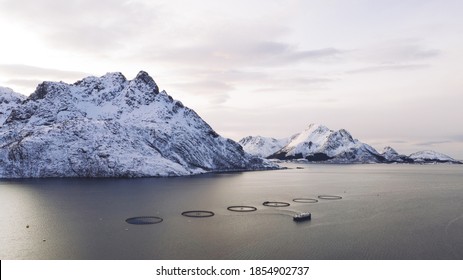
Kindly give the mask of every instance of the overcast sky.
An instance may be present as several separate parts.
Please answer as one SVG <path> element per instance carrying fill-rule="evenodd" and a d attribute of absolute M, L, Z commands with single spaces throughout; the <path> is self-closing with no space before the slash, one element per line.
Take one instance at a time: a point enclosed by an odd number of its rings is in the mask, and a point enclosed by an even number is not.
<path fill-rule="evenodd" d="M 236 140 L 248 135 L 287 137 L 304 129 L 312 122 L 324 124 L 332 129 L 345 128 L 361 141 L 371 144 L 380 151 L 388 144 L 405 155 L 418 150 L 432 149 L 463 160 L 463 0 L 387 0 L 381 1 L 359 0 L 279 1 L 235 0 L 231 1 L 73 0 L 0 0 L 0 84 L 28 96 L 42 80 L 74 82 L 88 75 L 100 76 L 108 72 L 121 72 L 131 80 L 139 70 L 146 70 L 162 89 L 197 112 L 221 135 Z"/>

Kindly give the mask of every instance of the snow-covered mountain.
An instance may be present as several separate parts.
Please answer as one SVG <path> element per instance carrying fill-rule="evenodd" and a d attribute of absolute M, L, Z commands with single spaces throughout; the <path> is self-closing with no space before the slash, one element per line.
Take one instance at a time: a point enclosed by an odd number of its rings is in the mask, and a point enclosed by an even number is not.
<path fill-rule="evenodd" d="M 407 163 L 405 162 L 411 163 L 414 161 L 408 157 L 409 156 L 399 154 L 396 150 L 389 146 L 388 146 L 383 149 L 383 153 L 381 154 L 388 162 Z"/>
<path fill-rule="evenodd" d="M 243 148 L 247 153 L 258 156 L 263 157 L 267 157 L 273 154 L 278 151 L 285 146 L 288 142 L 290 138 L 278 139 L 268 137 L 256 136 L 248 136 L 243 138 L 238 142 Z"/>
<path fill-rule="evenodd" d="M 0 125 L 4 123 L 4 122 L 11 112 L 14 109 L 20 105 L 26 98 L 26 96 L 24 96 L 11 90 L 10 88 L 0 87 Z"/>
<path fill-rule="evenodd" d="M 21 97 L 14 98 L 15 94 L 5 90 L 1 92 L 0 100 L 15 101 L 10 111 L 6 110 L 7 106 L 2 103 L 3 116 L 0 123 L 0 178 L 35 177 L 126 177 L 187 175 L 215 171 L 250 170 L 277 168 L 274 164 L 246 153 L 238 143 L 220 136 L 192 110 L 175 100 L 164 91 L 160 92 L 154 80 L 145 72 L 141 71 L 134 80 L 128 80 L 120 73 L 109 73 L 101 77 L 88 77 L 73 84 L 68 84 L 61 82 L 43 82 L 37 87 L 36 91 L 23 101 Z"/>
<path fill-rule="evenodd" d="M 353 138 L 349 132 L 343 129 L 336 131 L 331 130 L 325 126 L 317 124 L 310 124 L 307 129 L 291 137 L 286 145 L 278 151 L 267 158 L 286 159 L 306 159 L 309 161 L 339 163 L 368 163 L 381 162 L 385 161 L 384 157 L 377 152 L 374 148 Z"/>
<path fill-rule="evenodd" d="M 385 147 L 381 155 L 371 146 L 353 138 L 349 132 L 343 129 L 336 131 L 331 130 L 325 126 L 317 124 L 310 124 L 305 130 L 288 138 L 277 140 L 273 138 L 263 137 L 246 137 L 239 141 L 245 150 L 251 154 L 266 157 L 272 159 L 288 160 L 305 159 L 311 162 L 338 163 L 428 163 L 437 162 L 462 163 L 446 155 L 431 151 L 424 151 L 415 153 L 408 156 L 399 153 L 391 147 Z M 282 145 L 280 149 L 278 144 Z"/>
<path fill-rule="evenodd" d="M 414 153 L 413 153 L 408 157 L 411 159 L 416 163 L 427 163 L 431 162 L 444 163 L 462 163 L 452 158 L 447 155 L 437 152 L 429 150 L 425 150 L 427 151 L 421 151 Z"/>
<path fill-rule="evenodd" d="M 447 155 L 433 151 L 429 150 L 416 152 L 408 156 L 404 155 L 400 155 L 392 148 L 388 146 L 384 148 L 384 150 L 382 154 L 388 162 L 405 163 L 454 163 L 461 164 L 461 162 L 452 158 Z"/>

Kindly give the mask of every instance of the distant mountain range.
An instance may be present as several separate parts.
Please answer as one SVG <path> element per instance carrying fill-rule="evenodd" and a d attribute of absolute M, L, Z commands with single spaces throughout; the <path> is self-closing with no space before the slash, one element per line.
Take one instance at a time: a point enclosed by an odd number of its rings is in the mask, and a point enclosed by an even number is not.
<path fill-rule="evenodd" d="M 385 147 L 382 153 L 377 152 L 374 148 L 353 138 L 351 134 L 344 129 L 334 131 L 323 125 L 315 124 L 310 124 L 305 130 L 287 138 L 279 139 L 257 136 L 249 136 L 244 138 L 239 141 L 245 151 L 251 154 L 264 157 L 269 159 L 290 160 L 304 159 L 310 162 L 337 163 L 441 163 L 462 163 L 446 155 L 432 151 L 422 151 L 414 153 L 408 156 L 398 154 L 392 147 Z"/>
<path fill-rule="evenodd" d="M 154 80 L 145 72 L 141 71 L 133 80 L 128 80 L 120 73 L 109 73 L 101 77 L 88 77 L 73 84 L 58 82 L 42 82 L 28 98 L 7 88 L 0 88 L 0 178 L 59 177 L 133 177 L 189 175 L 217 171 L 228 171 L 274 169 L 277 165 L 259 157 L 246 153 L 238 143 L 220 136 L 192 110 L 159 89 Z"/>
<path fill-rule="evenodd" d="M 209 172 L 277 169 L 278 165 L 264 158 L 287 160 L 303 159 L 312 162 L 337 163 L 418 163 L 435 162 L 462 163 L 445 155 L 431 151 L 424 151 L 405 156 L 388 147 L 380 154 L 372 147 L 355 139 L 344 129 L 333 131 L 322 125 L 313 124 L 300 133 L 284 139 L 259 137 L 245 137 L 238 143 L 220 136 L 192 110 L 159 89 L 152 77 L 142 70 L 134 79 L 128 80 L 120 73 L 109 73 L 101 77 L 88 77 L 71 84 L 60 82 L 42 82 L 28 98 L 7 88 L 0 88 L 0 178 L 81 177 L 138 177 L 191 175 Z"/>

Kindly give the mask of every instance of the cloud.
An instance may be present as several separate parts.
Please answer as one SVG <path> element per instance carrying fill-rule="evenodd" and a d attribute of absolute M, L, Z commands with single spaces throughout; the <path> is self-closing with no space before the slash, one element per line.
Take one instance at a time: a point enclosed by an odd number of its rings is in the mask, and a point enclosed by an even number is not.
<path fill-rule="evenodd" d="M 45 68 L 28 65 L 18 64 L 0 64 L 0 74 L 5 77 L 8 77 L 2 83 L 24 94 L 32 93 L 37 86 L 37 85 L 44 81 L 57 81 L 74 82 L 90 75 L 90 74 L 84 72 Z"/>
<path fill-rule="evenodd" d="M 340 50 L 335 48 L 325 48 L 321 49 L 312 50 L 300 51 L 294 51 L 288 55 L 287 56 L 292 59 L 295 60 L 315 59 L 319 59 L 323 58 L 332 57 L 343 53 L 344 52 Z"/>
<path fill-rule="evenodd" d="M 292 11 L 283 9 L 278 5 L 271 4 L 262 11 L 259 7 L 230 1 L 224 6 L 211 1 L 210 5 L 178 2 L 155 4 L 151 1 L 129 0 L 103 0 L 99 1 L 83 0 L 58 1 L 52 0 L 33 1 L 29 0 L 2 0 L 0 4 L 1 17 L 8 17 L 17 24 L 26 27 L 49 46 L 61 51 L 68 51 L 113 61 L 117 59 L 122 64 L 149 64 L 164 68 L 175 67 L 189 67 L 197 69 L 209 69 L 229 71 L 233 69 L 248 70 L 260 67 L 284 67 L 306 63 L 320 63 L 336 60 L 344 54 L 343 50 L 330 46 L 301 47 L 294 43 L 286 41 L 285 37 L 292 31 L 286 18 Z M 257 15 L 251 12 L 257 8 L 262 12 Z M 243 12 L 242 7 L 251 9 Z"/>
<path fill-rule="evenodd" d="M 5 0 L 0 2 L 0 8 L 5 16 L 8 16 L 17 23 L 22 23 L 29 29 L 43 36 L 49 44 L 55 47 L 76 50 L 93 51 L 102 53 L 106 51 L 119 49 L 136 36 L 147 29 L 156 17 L 155 9 L 139 1 L 117 0 L 101 0 L 97 1 L 87 0 L 69 0 L 65 1 L 43 0 L 39 1 L 21 0 Z"/>
<path fill-rule="evenodd" d="M 371 73 L 387 71 L 406 71 L 417 70 L 431 67 L 432 65 L 430 60 L 441 55 L 442 51 L 434 48 L 429 48 L 422 44 L 419 40 L 405 39 L 379 43 L 374 45 L 367 46 L 346 52 L 345 59 L 353 63 L 350 70 L 346 71 L 347 74 L 356 74 Z"/>
<path fill-rule="evenodd" d="M 183 92 L 193 96 L 198 96 L 207 97 L 209 103 L 220 104 L 225 102 L 230 98 L 234 91 L 240 91 L 244 88 L 251 93 L 259 93 L 282 92 L 288 93 L 301 92 L 305 95 L 309 94 L 314 95 L 318 94 L 313 89 L 320 89 L 324 85 L 336 81 L 332 79 L 319 77 L 292 77 L 288 78 L 272 75 L 262 72 L 245 72 L 232 70 L 223 72 L 217 71 L 203 71 L 196 73 L 194 81 L 190 81 L 189 76 L 189 72 L 184 73 L 185 77 L 183 82 L 171 83 L 167 85 L 170 90 L 175 93 Z M 324 102 L 332 102 L 335 100 L 324 100 Z"/>
<path fill-rule="evenodd" d="M 400 65 L 394 64 L 391 64 L 387 65 L 379 65 L 364 67 L 348 71 L 346 72 L 350 74 L 369 73 L 385 71 L 391 71 L 412 70 L 417 70 L 430 67 L 430 65 L 426 64 L 398 64 Z"/>
<path fill-rule="evenodd" d="M 276 92 L 280 91 L 291 92 L 299 92 L 305 95 L 310 94 L 315 94 L 314 89 L 318 90 L 323 89 L 326 85 L 328 83 L 334 82 L 335 80 L 330 78 L 316 77 L 303 77 L 285 78 L 273 77 L 263 82 L 259 82 L 259 87 L 253 91 L 256 92 Z M 325 102 L 331 102 L 336 101 L 331 99 L 325 99 Z"/>
<path fill-rule="evenodd" d="M 52 78 L 57 79 L 55 78 L 68 79 L 76 79 L 74 80 L 80 79 L 89 75 L 88 73 L 76 71 L 71 71 L 55 69 L 45 68 L 27 65 L 19 64 L 0 64 L 0 73 L 5 74 L 12 76 L 19 76 L 23 82 L 25 77 L 35 77 Z"/>
<path fill-rule="evenodd" d="M 379 43 L 374 45 L 366 46 L 363 48 L 352 51 L 353 58 L 358 59 L 362 61 L 380 64 L 388 64 L 392 65 L 403 64 L 410 64 L 410 62 L 415 62 L 429 59 L 437 57 L 443 52 L 437 49 L 427 47 L 423 43 L 418 40 L 413 40 L 409 39 L 407 40 L 399 40 Z"/>
<path fill-rule="evenodd" d="M 445 144 L 453 142 L 454 141 L 448 140 L 436 140 L 432 141 L 420 142 L 416 143 L 416 145 L 421 146 L 430 146 L 442 144 Z"/>
<path fill-rule="evenodd" d="M 389 143 L 398 144 L 404 144 L 409 143 L 408 141 L 400 140 L 388 140 Z"/>
<path fill-rule="evenodd" d="M 6 84 L 11 85 L 16 88 L 16 87 L 21 88 L 34 88 L 42 82 L 44 82 L 43 81 L 31 79 L 10 79 L 5 82 Z"/>
<path fill-rule="evenodd" d="M 195 77 L 206 80 L 215 80 L 231 82 L 236 83 L 249 82 L 269 79 L 270 75 L 262 71 L 263 70 L 257 71 L 258 70 L 251 71 L 239 70 L 230 68 L 225 70 L 217 69 L 188 69 L 183 72 L 184 75 L 190 76 L 194 74 Z"/>
<path fill-rule="evenodd" d="M 452 135 L 447 138 L 449 139 L 432 140 L 428 141 L 416 142 L 415 144 L 418 146 L 431 146 L 444 144 L 455 143 L 459 143 L 463 142 L 463 135 Z"/>
<path fill-rule="evenodd" d="M 212 80 L 204 80 L 200 81 L 190 82 L 174 83 L 169 86 L 175 93 L 180 91 L 187 92 L 192 95 L 197 95 L 207 97 L 209 103 L 216 104 L 220 104 L 226 102 L 230 97 L 228 93 L 234 90 L 234 86 L 229 83 L 220 81 Z"/>
<path fill-rule="evenodd" d="M 463 142 L 463 135 L 453 135 L 455 136 L 451 136 L 452 140 L 456 141 L 457 142 Z"/>
<path fill-rule="evenodd" d="M 174 47 L 167 49 L 157 49 L 153 47 L 149 47 L 146 52 L 142 50 L 140 59 L 148 59 L 153 62 L 159 62 L 176 65 L 183 64 L 195 65 L 198 67 L 209 67 L 211 66 L 223 69 L 254 67 L 274 67 L 287 66 L 292 64 L 308 62 L 322 62 L 328 60 L 336 60 L 344 51 L 333 48 L 327 48 L 307 50 L 301 50 L 293 45 L 274 42 L 261 42 L 250 39 L 239 44 L 226 42 L 205 42 L 204 44 L 187 47 Z"/>
<path fill-rule="evenodd" d="M 253 61 L 267 65 L 284 65 L 304 61 L 315 61 L 327 59 L 332 59 L 342 54 L 344 52 L 335 48 L 326 48 L 306 50 L 301 50 L 294 45 L 279 42 L 267 41 L 256 41 L 239 50 L 244 59 Z"/>

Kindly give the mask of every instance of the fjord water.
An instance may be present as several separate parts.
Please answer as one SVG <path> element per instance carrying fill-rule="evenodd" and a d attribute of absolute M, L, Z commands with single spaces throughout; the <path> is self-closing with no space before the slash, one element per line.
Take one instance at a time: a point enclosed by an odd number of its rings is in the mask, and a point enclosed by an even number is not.
<path fill-rule="evenodd" d="M 50 179 L 0 180 L 0 259 L 463 259 L 463 167 L 459 165 L 303 165 L 304 169 L 295 169 L 296 165 L 289 164 L 293 169 L 270 171 L 216 174 L 189 177 L 136 179 Z M 133 216 L 158 216 L 164 219 L 162 223 L 149 225 L 131 225 L 124 221 Z M 293 198 L 315 198 L 319 195 L 341 195 L 341 200 L 320 200 L 316 203 L 294 203 Z M 207 210 L 215 212 L 215 216 L 208 218 L 191 218 L 180 215 L 187 210 Z M 227 206 L 246 205 L 258 207 L 256 212 L 244 213 L 227 211 Z M 312 214 L 312 221 L 295 223 L 292 219 L 293 214 L 309 210 Z M 291 203 L 289 207 L 275 208 L 263 206 L 263 201 L 281 201 Z"/>

